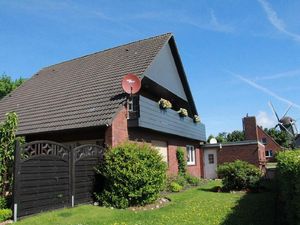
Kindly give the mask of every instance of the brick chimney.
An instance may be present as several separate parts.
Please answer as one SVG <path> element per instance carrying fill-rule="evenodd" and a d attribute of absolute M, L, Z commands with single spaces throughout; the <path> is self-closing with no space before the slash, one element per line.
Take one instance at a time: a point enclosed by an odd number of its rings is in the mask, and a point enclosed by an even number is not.
<path fill-rule="evenodd" d="M 258 140 L 258 131 L 256 122 L 256 118 L 254 116 L 250 116 L 250 118 L 247 114 L 247 116 L 243 118 L 243 128 L 245 135 L 245 140 Z"/>

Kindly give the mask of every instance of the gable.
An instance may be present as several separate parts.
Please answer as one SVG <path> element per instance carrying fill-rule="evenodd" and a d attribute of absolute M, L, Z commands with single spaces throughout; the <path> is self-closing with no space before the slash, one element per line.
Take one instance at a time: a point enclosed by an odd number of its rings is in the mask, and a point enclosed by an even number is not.
<path fill-rule="evenodd" d="M 257 126 L 258 132 L 258 137 L 259 141 L 263 143 L 263 142 L 262 138 L 266 138 L 267 139 L 267 143 L 265 144 L 267 148 L 270 148 L 274 150 L 281 149 L 281 146 L 267 133 L 259 126 Z"/>
<path fill-rule="evenodd" d="M 173 55 L 171 51 L 170 46 L 169 44 L 166 44 L 159 52 L 151 64 L 144 73 L 144 75 L 170 91 L 179 97 L 187 101 L 187 97 L 176 66 Z"/>

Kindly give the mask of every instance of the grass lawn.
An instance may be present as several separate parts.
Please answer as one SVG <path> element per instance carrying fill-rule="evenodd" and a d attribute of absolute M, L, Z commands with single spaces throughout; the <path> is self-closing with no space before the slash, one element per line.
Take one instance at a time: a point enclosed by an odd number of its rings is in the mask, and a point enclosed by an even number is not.
<path fill-rule="evenodd" d="M 275 201 L 273 192 L 247 194 L 243 193 L 216 193 L 209 190 L 220 183 L 217 181 L 212 181 L 201 187 L 192 189 L 176 194 L 171 194 L 168 196 L 172 201 L 166 206 L 160 209 L 137 212 L 133 211 L 105 208 L 88 205 L 79 206 L 71 209 L 63 209 L 41 214 L 24 219 L 17 223 L 21 225 L 48 224 L 67 225 L 71 224 L 78 225 L 85 225 L 134 224 L 139 225 L 153 224 L 157 225 L 161 224 L 180 225 L 184 224 L 211 225 L 215 224 L 230 225 L 275 225 L 274 216 Z"/>

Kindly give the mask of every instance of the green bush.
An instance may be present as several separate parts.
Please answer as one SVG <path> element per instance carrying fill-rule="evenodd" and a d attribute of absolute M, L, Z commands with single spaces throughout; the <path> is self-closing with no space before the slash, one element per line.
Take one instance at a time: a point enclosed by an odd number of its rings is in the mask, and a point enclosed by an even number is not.
<path fill-rule="evenodd" d="M 187 186 L 187 182 L 184 176 L 178 175 L 172 175 L 167 177 L 167 182 L 166 186 L 167 190 L 170 190 L 170 184 L 173 182 L 180 184 L 179 185 L 183 187 Z"/>
<path fill-rule="evenodd" d="M 185 151 L 182 149 L 184 148 L 178 147 L 176 151 L 176 156 L 178 163 L 178 175 L 183 176 L 187 175 L 186 174 L 187 167 L 187 163 L 185 155 Z"/>
<path fill-rule="evenodd" d="M 7 206 L 7 202 L 5 197 L 1 196 L 0 197 L 0 209 L 5 209 Z"/>
<path fill-rule="evenodd" d="M 197 177 L 187 174 L 185 177 L 186 182 L 190 185 L 193 186 L 199 186 L 201 183 L 201 179 Z"/>
<path fill-rule="evenodd" d="M 103 176 L 104 180 L 104 190 L 96 194 L 96 197 L 103 206 L 111 206 L 119 208 L 125 208 L 131 206 L 144 205 L 155 201 L 159 196 L 160 191 L 164 188 L 166 177 L 166 171 L 167 167 L 165 162 L 162 161 L 162 158 L 158 151 L 149 144 L 142 144 L 131 142 L 127 142 L 117 146 L 108 150 L 105 154 L 104 159 L 104 163 L 100 165 L 97 170 L 99 174 Z"/>
<path fill-rule="evenodd" d="M 14 112 L 13 112 L 5 114 L 6 118 L 4 121 L 0 121 L 0 195 L 4 196 L 7 192 L 11 192 L 12 184 L 12 178 L 13 160 L 14 156 L 15 144 L 17 139 L 15 134 L 17 129 L 18 119 L 17 114 Z"/>
<path fill-rule="evenodd" d="M 295 151 L 290 151 L 280 152 L 276 157 L 278 162 L 277 166 L 276 181 L 278 189 L 279 195 L 280 212 L 281 212 L 280 220 L 280 224 L 300 224 L 300 150 Z"/>
<path fill-rule="evenodd" d="M 236 160 L 236 161 L 229 163 L 225 163 L 221 165 L 218 166 L 217 171 L 219 177 L 222 178 L 223 188 L 226 191 L 234 190 L 251 189 L 257 189 L 262 175 L 261 171 L 256 167 L 253 165 L 246 162 L 240 160 Z"/>
<path fill-rule="evenodd" d="M 180 192 L 183 188 L 181 185 L 175 182 L 172 182 L 170 185 L 170 191 L 173 192 Z"/>
<path fill-rule="evenodd" d="M 167 177 L 166 191 L 175 192 L 171 189 L 173 188 L 172 186 L 173 184 L 171 183 L 176 183 L 182 187 L 182 189 L 187 188 L 191 186 L 198 186 L 202 183 L 200 178 L 195 177 L 191 175 L 188 174 L 184 176 L 178 175 L 172 175 Z"/>
<path fill-rule="evenodd" d="M 10 209 L 0 209 L 0 222 L 6 221 L 7 220 L 11 218 L 12 216 L 12 210 Z"/>

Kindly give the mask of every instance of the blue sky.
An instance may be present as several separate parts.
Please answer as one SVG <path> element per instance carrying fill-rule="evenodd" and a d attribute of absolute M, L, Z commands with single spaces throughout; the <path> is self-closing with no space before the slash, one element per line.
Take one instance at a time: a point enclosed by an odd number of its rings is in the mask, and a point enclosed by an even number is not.
<path fill-rule="evenodd" d="M 38 0 L 0 0 L 0 73 L 6 73 L 16 78 L 20 76 L 29 77 L 43 67 L 63 61 L 129 42 L 168 32 L 173 32 L 201 119 L 206 125 L 208 135 L 224 131 L 229 132 L 237 129 L 242 130 L 241 118 L 247 114 L 257 116 L 258 122 L 265 127 L 271 127 L 275 125 L 274 117 L 267 102 L 272 101 L 279 114 L 283 114 L 286 108 L 292 103 L 293 106 L 288 114 L 300 120 L 300 1 L 276 1 L 264 0 L 252 1 L 238 0 L 216 1 L 208 0 L 188 1 L 163 0 L 158 1 L 152 0 L 146 1 L 134 0 L 104 1 Z"/>

